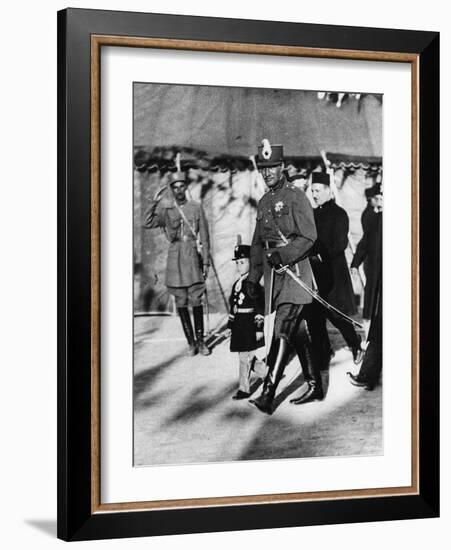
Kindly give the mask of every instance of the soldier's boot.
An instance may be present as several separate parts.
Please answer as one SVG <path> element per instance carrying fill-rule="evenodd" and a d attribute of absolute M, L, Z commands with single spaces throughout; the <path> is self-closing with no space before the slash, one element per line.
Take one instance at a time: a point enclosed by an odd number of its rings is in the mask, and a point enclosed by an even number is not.
<path fill-rule="evenodd" d="M 193 311 L 194 323 L 196 336 L 197 346 L 199 353 L 206 356 L 211 354 L 210 350 L 207 346 L 204 341 L 204 332 L 203 313 L 203 309 L 202 305 L 198 306 L 194 306 Z"/>
<path fill-rule="evenodd" d="M 273 414 L 273 404 L 277 387 L 282 377 L 285 366 L 287 355 L 287 343 L 284 338 L 277 339 L 277 356 L 275 360 L 270 360 L 268 371 L 264 381 L 262 393 L 256 398 L 248 401 L 257 407 L 260 411 L 269 415 Z"/>
<path fill-rule="evenodd" d="M 317 358 L 315 355 L 311 345 L 309 342 L 296 341 L 295 346 L 301 365 L 304 377 L 307 384 L 307 389 L 303 394 L 296 398 L 291 399 L 289 403 L 296 405 L 307 403 L 312 401 L 324 399 L 324 395 L 321 376 Z"/>
<path fill-rule="evenodd" d="M 196 345 L 193 329 L 190 316 L 189 311 L 187 307 L 178 307 L 178 313 L 180 317 L 183 330 L 189 346 L 187 353 L 188 356 L 192 356 L 196 355 L 198 351 Z"/>

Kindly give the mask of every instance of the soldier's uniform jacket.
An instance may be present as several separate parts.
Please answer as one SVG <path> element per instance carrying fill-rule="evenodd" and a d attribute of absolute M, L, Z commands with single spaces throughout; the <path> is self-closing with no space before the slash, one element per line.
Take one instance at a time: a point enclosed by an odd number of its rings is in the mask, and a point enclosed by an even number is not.
<path fill-rule="evenodd" d="M 256 225 L 251 246 L 251 250 L 249 280 L 256 284 L 264 273 L 266 303 L 269 304 L 270 280 L 271 269 L 267 261 L 267 254 L 275 251 L 279 252 L 284 265 L 290 265 L 292 269 L 308 286 L 312 287 L 312 274 L 308 258 L 308 253 L 317 237 L 312 207 L 304 192 L 288 182 L 283 176 L 279 183 L 267 191 L 258 204 Z M 288 275 L 275 273 L 272 306 L 274 310 L 281 303 L 306 304 L 312 302 L 312 297 L 303 289 Z M 285 245 L 284 240 L 288 241 Z"/>
<path fill-rule="evenodd" d="M 152 201 L 145 215 L 144 222 L 144 228 L 151 228 L 162 227 L 170 243 L 168 251 L 165 281 L 166 286 L 173 287 L 188 287 L 196 283 L 204 282 L 201 263 L 209 265 L 209 240 L 208 225 L 201 205 L 194 201 L 188 201 L 178 206 L 183 212 L 189 224 L 199 238 L 202 246 L 201 257 L 199 255 L 195 237 L 174 204 L 159 205 L 158 202 Z"/>
<path fill-rule="evenodd" d="M 263 321 L 264 307 L 264 296 L 263 289 L 258 284 L 258 296 L 255 300 L 250 297 L 246 290 L 245 283 L 247 279 L 248 275 L 241 276 L 234 284 L 229 300 L 230 309 L 228 326 L 231 330 L 230 351 L 234 352 L 245 351 L 251 351 L 257 349 L 263 343 L 257 343 L 256 335 L 257 329 L 257 321 Z M 263 331 L 263 325 L 260 330 Z"/>

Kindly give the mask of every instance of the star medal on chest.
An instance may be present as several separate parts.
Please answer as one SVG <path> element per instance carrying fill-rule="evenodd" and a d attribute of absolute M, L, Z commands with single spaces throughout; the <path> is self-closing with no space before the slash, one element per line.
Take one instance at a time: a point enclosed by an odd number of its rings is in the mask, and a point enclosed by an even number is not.
<path fill-rule="evenodd" d="M 279 202 L 275 203 L 274 208 L 275 212 L 279 212 L 283 209 L 285 205 L 283 201 L 277 201 Z"/>

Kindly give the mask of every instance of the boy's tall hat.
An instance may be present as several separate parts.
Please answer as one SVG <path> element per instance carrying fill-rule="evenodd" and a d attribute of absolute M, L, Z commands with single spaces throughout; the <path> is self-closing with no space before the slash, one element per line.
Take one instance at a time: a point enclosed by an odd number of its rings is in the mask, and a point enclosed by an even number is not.
<path fill-rule="evenodd" d="M 237 241 L 236 245 L 234 249 L 234 255 L 233 260 L 235 261 L 241 259 L 248 258 L 249 260 L 250 256 L 250 252 L 251 248 L 249 245 L 244 245 L 240 243 L 242 243 L 242 239 L 241 234 L 237 234 Z"/>

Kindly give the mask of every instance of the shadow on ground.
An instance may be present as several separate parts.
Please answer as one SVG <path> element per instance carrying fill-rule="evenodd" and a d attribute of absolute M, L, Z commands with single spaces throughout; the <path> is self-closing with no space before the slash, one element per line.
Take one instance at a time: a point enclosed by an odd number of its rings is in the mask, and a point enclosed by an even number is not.
<path fill-rule="evenodd" d="M 168 427 L 170 424 L 182 422 L 192 422 L 202 415 L 211 412 L 212 409 L 220 407 L 224 401 L 228 401 L 236 385 L 234 382 L 223 387 L 218 391 L 212 394 L 210 393 L 208 397 L 202 395 L 207 390 L 207 386 L 202 386 L 191 391 L 184 400 L 184 402 L 177 408 L 175 413 L 166 421 L 163 427 Z"/>
<path fill-rule="evenodd" d="M 184 356 L 184 352 L 181 352 L 164 361 L 146 369 L 134 376 L 134 396 L 135 400 L 139 400 L 140 395 L 147 392 L 149 388 L 154 387 L 158 379 L 165 374 L 168 368 L 173 365 L 176 361 Z"/>
<path fill-rule="evenodd" d="M 379 414 L 375 414 L 369 410 L 365 401 L 367 397 L 373 401 L 382 401 L 381 388 L 375 389 L 376 395 L 369 395 L 364 389 L 356 393 L 352 403 L 347 402 L 320 416 L 312 422 L 302 423 L 288 420 L 286 416 L 268 416 L 265 421 L 237 460 L 257 460 L 273 458 L 285 458 L 343 456 L 362 456 L 382 454 L 382 419 Z M 291 406 L 302 416 L 303 407 L 311 407 L 315 403 Z"/>

